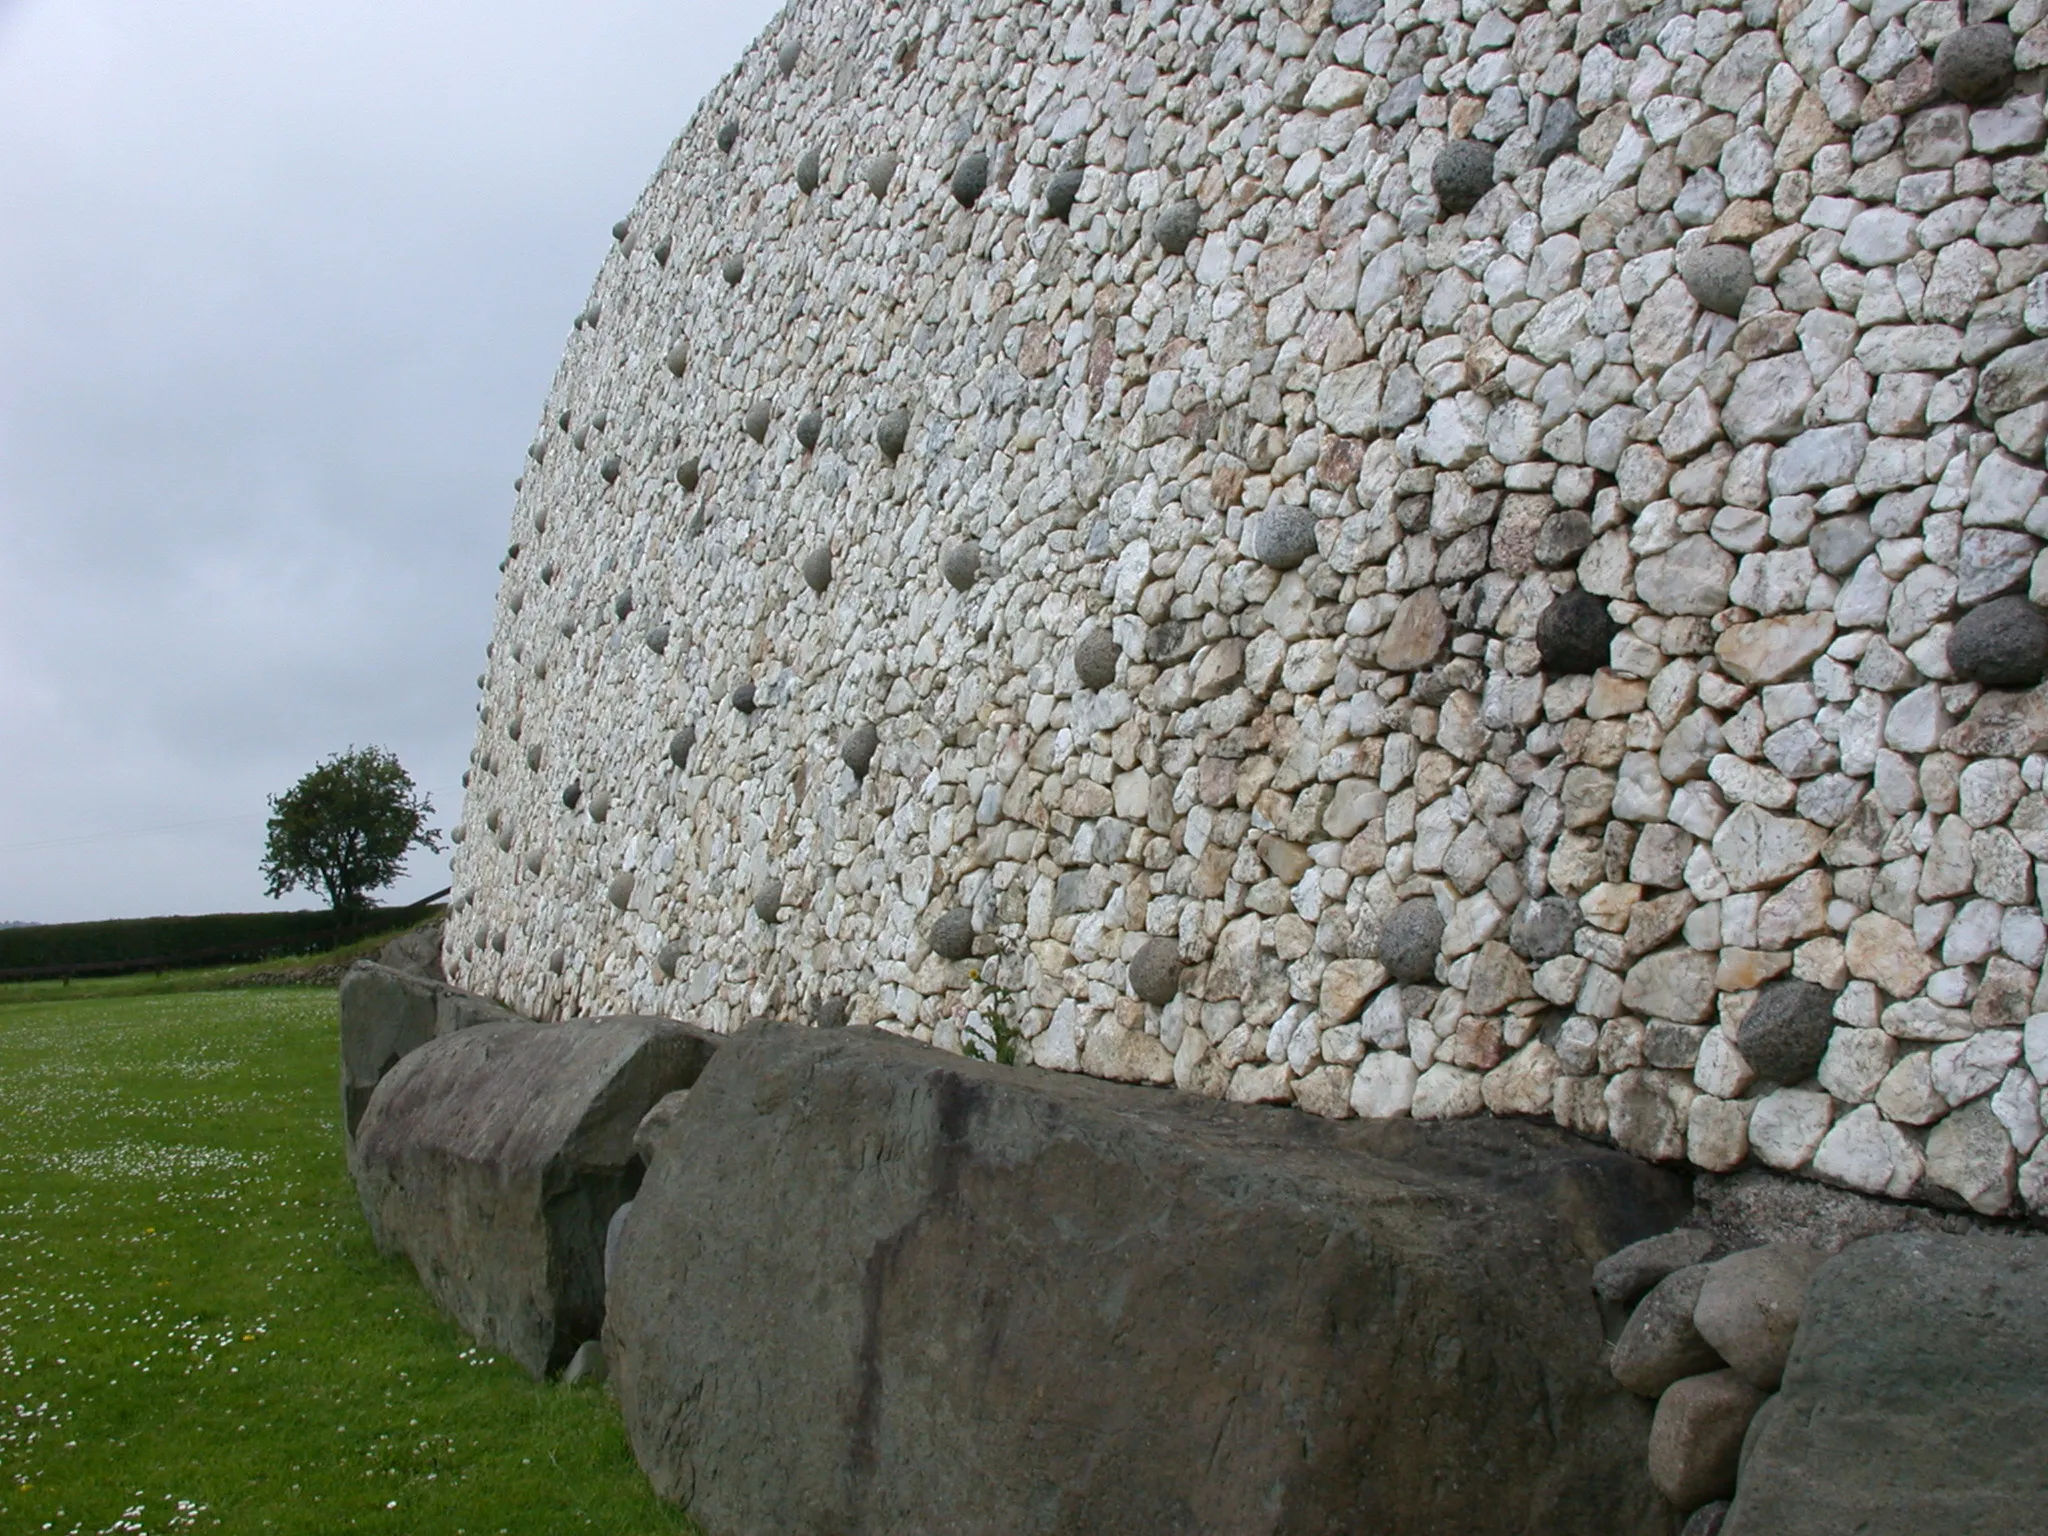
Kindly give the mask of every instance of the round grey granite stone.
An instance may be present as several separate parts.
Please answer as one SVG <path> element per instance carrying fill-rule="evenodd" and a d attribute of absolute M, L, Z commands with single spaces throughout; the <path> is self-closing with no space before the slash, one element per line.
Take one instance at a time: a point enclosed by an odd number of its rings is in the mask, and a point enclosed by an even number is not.
<path fill-rule="evenodd" d="M 1758 1075 L 1783 1085 L 1795 1084 L 1813 1076 L 1825 1052 L 1834 1026 L 1833 1011 L 1837 993 L 1804 980 L 1782 979 L 1765 984 L 1736 1030 L 1734 1044 Z"/>
<path fill-rule="evenodd" d="M 1114 684 L 1122 652 L 1110 631 L 1105 627 L 1092 630 L 1076 645 L 1075 666 L 1077 678 L 1083 687 L 1093 690 L 1108 688 Z"/>
<path fill-rule="evenodd" d="M 962 960 L 972 955 L 974 937 L 972 914 L 967 907 L 956 907 L 944 913 L 932 923 L 927 935 L 928 943 L 934 953 L 947 960 Z"/>
<path fill-rule="evenodd" d="M 673 940 L 663 945 L 656 958 L 657 967 L 664 976 L 673 978 L 684 951 L 683 946 Z"/>
<path fill-rule="evenodd" d="M 1295 506 L 1268 507 L 1260 516 L 1255 551 L 1256 557 L 1265 564 L 1283 570 L 1295 569 L 1317 551 L 1316 530 L 1317 519 L 1308 508 Z"/>
<path fill-rule="evenodd" d="M 950 190 L 953 197 L 964 208 L 971 208 L 986 191 L 990 172 L 988 156 L 984 153 L 976 152 L 965 156 L 960 160 L 951 179 Z"/>
<path fill-rule="evenodd" d="M 1679 259 L 1679 272 L 1686 289 L 1702 308 L 1721 315 L 1733 317 L 1740 313 L 1745 299 L 1754 285 L 1754 268 L 1750 253 L 1744 248 L 1729 244 L 1711 244 L 1690 251 Z"/>
<path fill-rule="evenodd" d="M 745 268 L 744 260 L 740 255 L 736 254 L 727 258 L 722 265 L 721 274 L 727 285 L 737 285 L 743 277 Z"/>
<path fill-rule="evenodd" d="M 1949 664 L 1959 678 L 2000 689 L 2024 689 L 2036 686 L 2048 675 L 2048 616 L 2025 598 L 2016 595 L 1999 598 L 1970 609 L 1955 625 L 1948 643 Z"/>
<path fill-rule="evenodd" d="M 821 412 L 814 410 L 804 414 L 799 420 L 796 431 L 796 435 L 801 447 L 807 452 L 815 448 L 822 434 L 823 417 Z"/>
<path fill-rule="evenodd" d="M 728 121 L 717 130 L 715 141 L 720 152 L 729 153 L 735 146 L 739 131 L 737 121 Z"/>
<path fill-rule="evenodd" d="M 1545 670 L 1556 675 L 1590 674 L 1609 663 L 1611 645 L 1618 628 L 1612 619 L 1605 601 L 1580 588 L 1558 595 L 1544 611 L 1538 623 L 1537 644 Z"/>
<path fill-rule="evenodd" d="M 623 872 L 614 877 L 608 888 L 608 898 L 614 907 L 624 911 L 630 903 L 634 888 L 634 876 L 630 873 Z"/>
<path fill-rule="evenodd" d="M 591 795 L 588 806 L 588 812 L 593 822 L 602 823 L 606 821 L 613 803 L 611 795 L 606 791 L 601 790 Z"/>
<path fill-rule="evenodd" d="M 679 339 L 670 349 L 664 359 L 665 366 L 672 375 L 679 378 L 686 372 L 689 358 L 689 348 L 686 340 Z"/>
<path fill-rule="evenodd" d="M 622 621 L 634 610 L 634 602 L 630 589 L 617 593 L 612 605 L 615 616 Z"/>
<path fill-rule="evenodd" d="M 1146 941 L 1128 964 L 1128 978 L 1133 995 L 1145 1002 L 1161 1007 L 1171 1001 L 1178 991 L 1181 971 L 1181 962 L 1176 941 L 1163 937 L 1153 937 Z"/>
<path fill-rule="evenodd" d="M 1069 219 L 1084 180 L 1084 170 L 1077 166 L 1063 169 L 1055 173 L 1048 182 L 1045 196 L 1047 213 L 1050 217 L 1064 222 Z"/>
<path fill-rule="evenodd" d="M 668 744 L 667 753 L 672 764 L 678 768 L 686 768 L 692 751 L 696 743 L 697 734 L 694 726 L 685 726 L 673 734 Z"/>
<path fill-rule="evenodd" d="M 657 655 L 664 655 L 672 635 L 668 625 L 658 625 L 648 631 L 645 638 L 649 648 Z"/>
<path fill-rule="evenodd" d="M 1545 168 L 1561 155 L 1576 147 L 1583 122 L 1572 102 L 1564 98 L 1555 98 L 1548 104 L 1531 156 L 1533 165 Z"/>
<path fill-rule="evenodd" d="M 2006 93 L 2015 79 L 2016 35 L 2007 27 L 1996 22 L 1961 27 L 1944 38 L 1935 51 L 1934 66 L 1937 82 L 1943 91 L 1961 101 L 1974 104 L 1989 103 Z"/>
<path fill-rule="evenodd" d="M 1154 235 L 1160 247 L 1167 255 L 1182 256 L 1200 230 L 1202 213 L 1200 204 L 1192 200 L 1184 200 L 1171 205 L 1160 213 L 1154 227 Z"/>
<path fill-rule="evenodd" d="M 900 456 L 906 444 L 910 423 L 910 415 L 907 409 L 899 409 L 886 415 L 878 422 L 875 433 L 876 444 L 887 458 L 893 460 Z"/>
<path fill-rule="evenodd" d="M 865 779 L 879 745 L 878 729 L 871 723 L 863 723 L 850 732 L 841 747 L 841 758 L 858 779 Z"/>
<path fill-rule="evenodd" d="M 1516 952 L 1532 962 L 1540 963 L 1569 953 L 1580 922 L 1579 904 L 1568 898 L 1554 896 L 1526 902 L 1517 911 L 1510 924 L 1509 943 Z"/>
<path fill-rule="evenodd" d="M 884 153 L 872 157 L 863 169 L 863 179 L 871 194 L 878 199 L 885 197 L 898 165 L 898 157 L 892 153 Z"/>
<path fill-rule="evenodd" d="M 832 554 L 830 544 L 821 544 L 810 551 L 804 558 L 801 565 L 801 573 L 807 585 L 815 592 L 823 593 L 830 584 L 833 572 Z"/>
<path fill-rule="evenodd" d="M 742 684 L 735 688 L 731 696 L 731 701 L 735 709 L 743 714 L 751 714 L 756 707 L 756 690 L 752 682 Z"/>
<path fill-rule="evenodd" d="M 615 242 L 623 242 L 630 232 L 630 224 L 628 220 L 621 219 L 612 226 L 612 236 Z"/>
<path fill-rule="evenodd" d="M 576 809 L 582 798 L 583 792 L 580 781 L 572 781 L 564 790 L 561 797 L 564 807 L 572 811 Z"/>
<path fill-rule="evenodd" d="M 1446 923 L 1433 900 L 1426 898 L 1413 898 L 1399 904 L 1382 927 L 1378 951 L 1381 963 L 1396 981 L 1412 984 L 1433 982 Z"/>
<path fill-rule="evenodd" d="M 695 456 L 680 464 L 677 468 L 675 478 L 685 493 L 694 492 L 700 477 L 700 460 Z"/>
<path fill-rule="evenodd" d="M 802 54 L 802 42 L 793 38 L 782 45 L 776 56 L 776 64 L 781 75 L 786 79 L 793 74 Z"/>
<path fill-rule="evenodd" d="M 599 477 L 607 484 L 616 483 L 621 473 L 622 467 L 620 457 L 615 454 L 607 454 L 601 460 L 599 466 Z"/>
<path fill-rule="evenodd" d="M 950 546 L 942 556 L 941 569 L 944 578 L 955 590 L 964 592 L 971 588 L 979 577 L 981 569 L 981 552 L 977 546 L 962 543 Z"/>
<path fill-rule="evenodd" d="M 805 195 L 813 193 L 820 183 L 820 153 L 814 148 L 805 152 L 797 162 L 794 174 L 799 191 Z"/>
<path fill-rule="evenodd" d="M 1442 210 L 1446 215 L 1469 212 L 1495 184 L 1495 156 L 1492 146 L 1473 139 L 1459 139 L 1446 144 L 1437 156 L 1432 169 L 1432 183 Z"/>
<path fill-rule="evenodd" d="M 764 883 L 755 893 L 752 903 L 754 913 L 763 923 L 772 924 L 776 922 L 783 902 L 783 882 L 778 878 L 772 878 Z"/>
<path fill-rule="evenodd" d="M 771 420 L 771 407 L 766 400 L 758 400 L 749 407 L 743 418 L 742 427 L 746 435 L 758 443 L 764 442 Z"/>

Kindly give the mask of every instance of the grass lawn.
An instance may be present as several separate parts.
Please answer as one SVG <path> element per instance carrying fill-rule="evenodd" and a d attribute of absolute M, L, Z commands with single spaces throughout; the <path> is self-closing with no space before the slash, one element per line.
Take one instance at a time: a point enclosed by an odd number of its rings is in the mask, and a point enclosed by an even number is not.
<path fill-rule="evenodd" d="M 435 1310 L 408 1266 L 375 1253 L 347 1177 L 337 1128 L 336 1003 L 332 989 L 292 988 L 24 1002 L 0 993 L 0 1482 L 0 1532 L 138 1536 L 180 1531 L 456 1533 L 473 1536 L 598 1532 L 645 1536 L 693 1529 L 651 1495 L 633 1463 L 614 1407 L 600 1390 L 534 1384 L 511 1362 L 484 1355 Z"/>

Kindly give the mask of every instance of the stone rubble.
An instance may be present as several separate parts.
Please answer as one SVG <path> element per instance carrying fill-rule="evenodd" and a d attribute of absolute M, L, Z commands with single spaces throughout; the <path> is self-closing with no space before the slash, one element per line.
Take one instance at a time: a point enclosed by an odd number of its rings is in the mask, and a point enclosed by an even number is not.
<path fill-rule="evenodd" d="M 666 1012 L 726 1031 L 758 1016 L 834 1016 L 958 1049 L 1344 1117 L 1539 1114 L 1643 1156 L 1725 1172 L 1752 1160 L 1862 1190 L 1996 1213 L 2048 1213 L 2040 1055 L 2013 1049 L 2048 1013 L 2039 877 L 2048 857 L 2048 494 L 2048 258 L 2044 0 L 1759 0 L 1635 11 L 1615 0 L 1286 0 L 1270 7 L 924 4 L 876 15 L 828 0 L 796 0 L 698 110 L 612 245 L 571 337 L 522 476 L 472 758 L 445 959 L 451 981 L 539 1016 Z M 1429 955 L 1394 920 L 1418 902 L 1442 924 Z M 1800 987 L 1791 1021 L 1751 1011 Z"/>

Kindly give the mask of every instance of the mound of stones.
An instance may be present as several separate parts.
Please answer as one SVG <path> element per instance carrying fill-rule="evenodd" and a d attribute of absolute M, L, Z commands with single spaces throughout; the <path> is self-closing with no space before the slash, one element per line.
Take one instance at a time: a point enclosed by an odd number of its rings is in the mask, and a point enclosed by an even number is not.
<path fill-rule="evenodd" d="M 1610 1239 L 1666 1228 L 1689 1207 L 1682 1180 L 1538 1125 L 1506 1122 L 1343 1124 L 1055 1074 L 978 1063 L 869 1030 L 766 1026 L 730 1037 L 651 1144 L 648 1174 L 621 1227 L 612 1274 L 604 1345 L 636 1455 L 660 1492 L 717 1532 L 1096 1531 L 1652 1532 L 1671 1525 L 1645 1474 L 1650 1413 L 1597 1366 L 1602 1321 L 1586 1275 Z"/>
<path fill-rule="evenodd" d="M 429 1292 L 476 1340 L 512 1356 L 536 1378 L 561 1369 L 600 1329 L 604 1312 L 603 1254 L 608 1223 L 638 1185 L 643 1169 L 632 1140 L 643 1116 L 664 1096 L 693 1083 L 718 1042 L 700 1030 L 661 1019 L 617 1018 L 549 1025 L 521 1022 L 482 1025 L 429 1041 L 406 1055 L 377 1085 L 358 1125 L 349 1163 L 378 1248 L 410 1257 Z"/>
<path fill-rule="evenodd" d="M 1716 1232 L 1688 1226 L 1627 1246 L 1595 1267 L 1592 1283 L 1603 1301 L 1632 1307 L 1608 1360 L 1618 1383 L 1657 1404 L 1647 1452 L 1650 1476 L 1661 1494 L 1688 1517 L 1684 1536 L 1811 1536 L 1848 1531 L 1883 1536 L 1942 1530 L 2028 1529 L 2048 1484 L 2037 1450 L 2039 1417 L 2048 1405 L 2048 1240 L 2015 1234 L 1891 1232 L 1850 1242 L 1836 1258 L 1806 1240 L 1780 1240 L 1713 1257 L 1721 1243 Z"/>

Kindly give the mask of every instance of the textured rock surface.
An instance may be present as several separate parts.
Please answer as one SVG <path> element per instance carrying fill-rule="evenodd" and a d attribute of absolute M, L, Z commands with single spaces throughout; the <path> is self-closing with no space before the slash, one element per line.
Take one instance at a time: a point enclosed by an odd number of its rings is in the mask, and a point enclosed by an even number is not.
<path fill-rule="evenodd" d="M 1730 1369 L 1689 1377 L 1673 1384 L 1659 1400 L 1652 1429 L 1649 1463 L 1653 1483 L 1671 1504 L 1682 1510 L 1727 1497 L 1736 1490 L 1738 1464 L 1745 1434 L 1765 1396 Z"/>
<path fill-rule="evenodd" d="M 1593 1270 L 1593 1286 L 1603 1300 L 1631 1304 L 1674 1271 L 1703 1263 L 1714 1246 L 1713 1233 L 1697 1228 L 1681 1228 L 1636 1242 L 1601 1260 Z"/>
<path fill-rule="evenodd" d="M 1835 995 L 1815 984 L 1794 979 L 1774 981 L 1761 990 L 1735 1030 L 1734 1043 L 1750 1066 L 1763 1076 L 1778 1083 L 1793 1084 L 1809 1078 L 1819 1066 L 1832 1032 Z"/>
<path fill-rule="evenodd" d="M 1807 1285 L 1827 1256 L 1804 1243 L 1783 1243 L 1752 1249 L 1725 1257 L 1709 1267 L 1694 1310 L 1694 1322 L 1702 1337 L 1741 1378 L 1762 1392 L 1776 1390 L 1802 1313 Z"/>
<path fill-rule="evenodd" d="M 642 1118 L 664 1095 L 693 1083 L 717 1044 L 716 1038 L 669 1020 L 625 1018 L 550 1025 L 488 1024 L 436 1040 L 405 1057 L 381 1082 L 364 1115 L 349 1159 L 363 1207 L 380 1249 L 410 1257 L 428 1291 L 478 1341 L 509 1354 L 536 1377 L 565 1366 L 577 1346 L 597 1335 L 605 1312 L 603 1261 L 607 1224 L 641 1177 L 632 1141 Z"/>
<path fill-rule="evenodd" d="M 1829 1536 L 1852 1530 L 1875 1536 L 1913 1536 L 1932 1531 L 2019 1531 L 2038 1526 L 2048 1491 L 2048 1463 L 2038 1454 L 2048 1395 L 2048 1241 L 2034 1236 L 1964 1237 L 1916 1233 L 1875 1237 L 1852 1245 L 1815 1275 L 1781 1389 L 1759 1413 L 1723 1536 Z"/>
<path fill-rule="evenodd" d="M 2048 1172 L 2018 1078 L 1983 1112 L 1933 1090 L 1931 1051 L 2048 1010 L 2039 870 L 2048 860 L 2048 700 L 1961 670 L 1992 601 L 2048 599 L 2048 290 L 2040 100 L 2048 21 L 2025 6 L 1559 6 L 994 9 L 920 3 L 871 17 L 795 0 L 683 128 L 604 261 L 527 449 L 479 712 L 445 959 L 452 978 L 543 1017 L 621 1010 L 685 1015 L 718 1029 L 843 998 L 851 1019 L 953 1047 L 1000 1008 L 1020 1060 L 1078 1072 L 1172 1069 L 1184 1091 L 1294 1104 L 1309 1113 L 1539 1114 L 1647 1155 L 1723 1171 L 1758 1163 L 1871 1191 L 2048 1210 Z M 1776 1085 L 1735 1044 L 1758 989 L 1788 979 L 1833 993 L 1821 1078 Z M 1426 982 L 1370 971 L 1389 916 L 1417 897 L 1438 905 L 1446 936 Z M 1173 940 L 1184 968 L 1170 1003 L 1143 1004 L 1125 967 L 1152 938 Z M 924 940 L 950 910 L 970 913 L 977 964 L 947 964 Z M 836 754 L 862 720 L 888 743 L 856 790 Z M 747 903 L 772 872 L 796 898 L 768 931 Z M 1082 671 L 1079 641 L 1104 632 L 1122 653 L 1112 676 Z M 1441 184 L 1470 155 L 1475 202 L 1452 213 Z M 942 569 L 957 545 L 984 555 L 965 592 Z M 952 178 L 982 154 L 987 184 L 963 207 Z M 801 559 L 830 546 L 830 587 L 806 590 Z M 687 720 L 701 739 L 679 768 L 660 742 Z M 775 407 L 759 441 L 735 429 L 757 400 Z M 761 706 L 744 719 L 723 703 L 744 680 Z M 1986 817 L 1985 774 L 2012 803 Z"/>
<path fill-rule="evenodd" d="M 1637 1305 L 1612 1350 L 1609 1367 L 1618 1383 L 1642 1397 L 1655 1398 L 1682 1378 L 1720 1369 L 1724 1362 L 1700 1334 L 1694 1322 L 1694 1311 L 1710 1267 L 1696 1264 L 1673 1271 L 1654 1285 Z"/>
<path fill-rule="evenodd" d="M 1685 1207 L 1679 1181 L 1533 1125 L 1322 1124 L 1280 1113 L 971 1063 L 865 1031 L 762 1030 L 738 1037 L 719 1053 L 655 1155 L 621 1240 L 605 1337 L 634 1451 L 662 1491 L 716 1531 L 1571 1531 L 1669 1531 L 1644 1470 L 1649 1411 L 1605 1380 L 1587 1271 L 1594 1253 L 1673 1219 Z M 1213 1349 L 1217 1308 L 1238 1320 L 1237 1348 Z M 775 1476 L 761 1476 L 763 1446 L 773 1444 Z"/>
<path fill-rule="evenodd" d="M 1951 635 L 1948 654 L 1950 663 L 1959 677 L 2002 689 L 2032 688 L 2048 677 L 2048 615 L 2027 599 L 2015 596 L 1995 599 L 1961 616 Z"/>
<path fill-rule="evenodd" d="M 406 969 L 368 961 L 356 962 L 343 976 L 339 989 L 342 1118 L 346 1136 L 353 1138 L 376 1086 L 402 1059 L 435 1038 L 481 1024 L 509 1022 L 514 1016 L 486 1001 L 417 972 L 418 957 L 409 952 L 399 957 L 414 963 Z"/>

